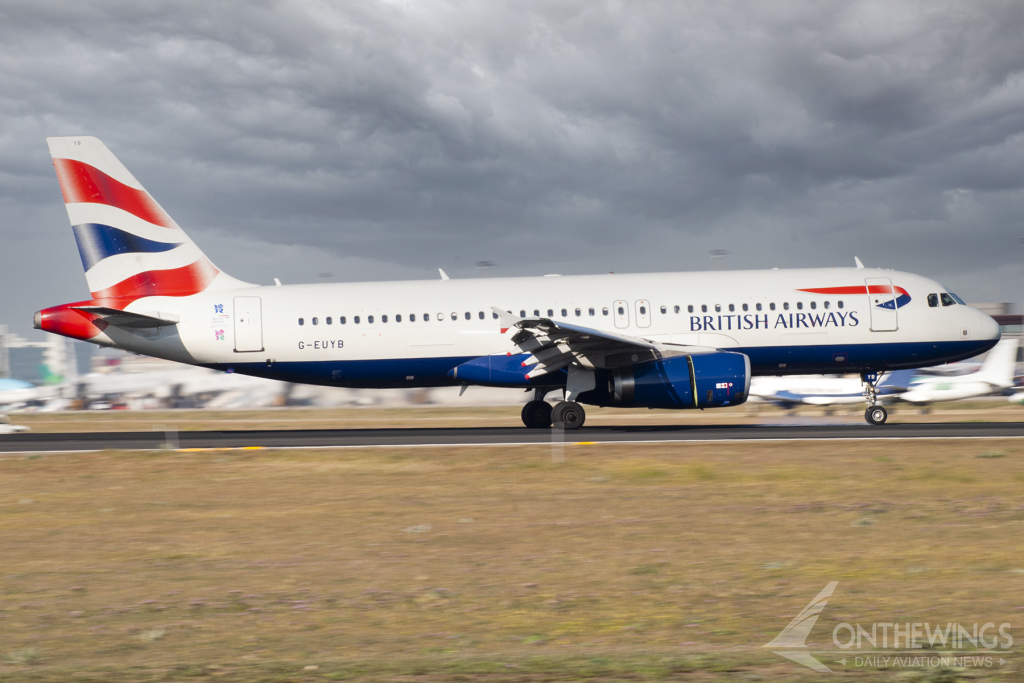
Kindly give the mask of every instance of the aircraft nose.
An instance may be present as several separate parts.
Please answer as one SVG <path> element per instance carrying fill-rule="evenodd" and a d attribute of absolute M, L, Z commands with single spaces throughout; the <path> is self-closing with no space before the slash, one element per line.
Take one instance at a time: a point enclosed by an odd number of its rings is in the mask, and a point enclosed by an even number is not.
<path fill-rule="evenodd" d="M 976 326 L 979 334 L 979 338 L 990 340 L 998 340 L 1001 336 L 1001 331 L 998 323 L 989 315 L 981 311 L 974 310 L 974 314 L 978 319 Z"/>

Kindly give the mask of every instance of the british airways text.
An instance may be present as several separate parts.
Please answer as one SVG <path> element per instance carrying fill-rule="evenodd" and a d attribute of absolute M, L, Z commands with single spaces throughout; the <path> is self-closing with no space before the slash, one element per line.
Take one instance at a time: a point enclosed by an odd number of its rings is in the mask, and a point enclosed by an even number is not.
<path fill-rule="evenodd" d="M 772 328 L 783 328 L 790 329 L 797 328 L 854 327 L 860 325 L 856 312 L 836 312 L 818 313 L 798 313 L 778 314 Z M 770 329 L 769 315 L 743 314 L 733 314 L 729 315 L 705 316 L 690 316 L 691 331 L 709 331 Z"/>

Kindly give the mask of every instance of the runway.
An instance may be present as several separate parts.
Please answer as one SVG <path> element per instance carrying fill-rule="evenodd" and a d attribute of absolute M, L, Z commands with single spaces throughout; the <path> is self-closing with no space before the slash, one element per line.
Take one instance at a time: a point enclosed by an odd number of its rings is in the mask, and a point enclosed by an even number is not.
<path fill-rule="evenodd" d="M 549 445 L 560 437 L 551 430 L 532 430 L 521 427 L 497 427 L 493 428 L 414 428 L 287 430 L 152 432 L 30 433 L 0 435 L 0 453 L 81 452 L 114 449 L 122 450 L 201 449 L 409 447 L 447 447 Z M 912 439 L 963 439 L 1024 438 L 1024 422 L 994 423 L 950 423 L 890 424 L 879 427 L 862 424 L 779 425 L 594 426 L 566 432 L 561 437 L 566 444 L 616 444 L 711 442 Z"/>

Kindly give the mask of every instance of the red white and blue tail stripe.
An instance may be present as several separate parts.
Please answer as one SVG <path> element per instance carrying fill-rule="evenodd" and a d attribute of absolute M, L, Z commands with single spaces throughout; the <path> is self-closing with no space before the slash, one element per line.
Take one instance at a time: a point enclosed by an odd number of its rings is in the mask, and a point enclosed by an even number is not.
<path fill-rule="evenodd" d="M 240 286 L 244 284 L 220 272 L 97 137 L 75 137 L 47 138 L 47 140 L 92 296 L 96 300 L 112 300 L 111 305 L 122 309 L 134 300 L 149 296 L 190 296 L 208 289 Z"/>

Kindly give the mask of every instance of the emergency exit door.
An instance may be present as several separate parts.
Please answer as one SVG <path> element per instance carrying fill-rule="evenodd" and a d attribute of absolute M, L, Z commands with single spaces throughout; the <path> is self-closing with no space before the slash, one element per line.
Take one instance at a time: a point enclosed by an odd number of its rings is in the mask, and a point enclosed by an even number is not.
<path fill-rule="evenodd" d="M 624 329 L 629 327 L 629 306 L 627 302 L 623 300 L 613 302 L 614 323 L 616 328 Z"/>
<path fill-rule="evenodd" d="M 263 351 L 261 304 L 261 297 L 234 297 L 234 335 L 236 352 L 254 352 Z"/>

